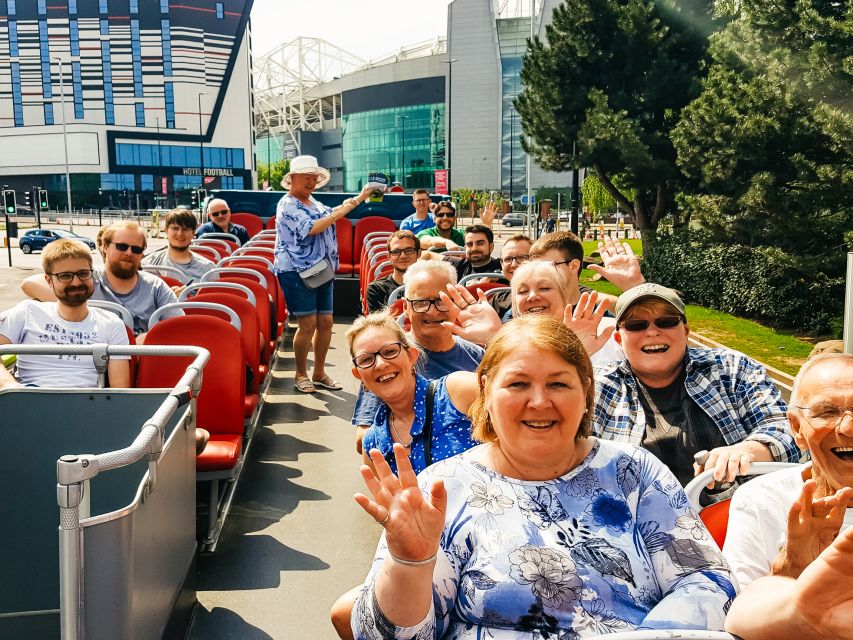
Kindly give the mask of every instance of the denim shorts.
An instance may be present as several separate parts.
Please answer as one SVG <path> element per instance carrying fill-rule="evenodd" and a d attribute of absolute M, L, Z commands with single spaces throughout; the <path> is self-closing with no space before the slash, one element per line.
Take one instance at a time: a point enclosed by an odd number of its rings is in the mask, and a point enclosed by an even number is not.
<path fill-rule="evenodd" d="M 278 279 L 284 294 L 288 312 L 296 318 L 313 315 L 333 315 L 333 279 L 317 288 L 313 289 L 306 287 L 296 270 L 277 273 Z"/>

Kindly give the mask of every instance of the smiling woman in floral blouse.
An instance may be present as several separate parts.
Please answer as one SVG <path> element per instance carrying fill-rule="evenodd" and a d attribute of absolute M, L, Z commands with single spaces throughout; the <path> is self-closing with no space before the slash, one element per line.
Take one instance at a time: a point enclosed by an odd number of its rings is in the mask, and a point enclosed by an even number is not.
<path fill-rule="evenodd" d="M 377 450 L 370 452 L 376 471 L 364 465 L 361 472 L 373 497 L 357 494 L 356 501 L 385 529 L 372 568 L 353 610 L 352 631 L 358 638 L 579 638 L 635 629 L 722 629 L 726 610 L 736 593 L 729 569 L 674 477 L 658 460 L 641 449 L 589 437 L 593 387 L 590 361 L 578 339 L 556 319 L 533 316 L 518 319 L 503 327 L 490 344 L 478 372 L 481 395 L 471 409 L 475 437 L 484 444 L 433 465 L 416 477 L 401 446 L 394 446 L 400 477 L 395 476 Z"/>

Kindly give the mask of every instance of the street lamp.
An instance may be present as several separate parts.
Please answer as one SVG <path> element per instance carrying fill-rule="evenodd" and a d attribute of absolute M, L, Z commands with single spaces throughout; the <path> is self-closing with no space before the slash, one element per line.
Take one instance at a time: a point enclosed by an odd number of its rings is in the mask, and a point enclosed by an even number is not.
<path fill-rule="evenodd" d="M 510 201 L 510 210 L 514 212 L 514 139 L 514 127 L 515 113 L 514 104 L 510 103 L 510 126 L 511 130 L 510 141 L 510 183 L 509 187 Z"/>
<path fill-rule="evenodd" d="M 451 126 L 452 122 L 452 65 L 459 60 L 455 58 L 451 58 L 447 60 L 441 60 L 448 65 L 447 118 L 446 153 L 446 158 L 445 167 L 447 174 L 447 189 L 449 195 L 452 190 L 450 185 L 451 183 L 451 140 L 452 130 Z"/>
<path fill-rule="evenodd" d="M 64 150 L 65 170 L 67 205 L 67 211 L 69 219 L 69 230 L 73 232 L 73 221 L 71 209 L 71 196 L 67 133 L 65 110 L 65 100 L 63 66 L 63 59 L 55 56 L 53 59 L 59 66 L 60 92 L 60 109 L 62 117 L 62 123 Z"/>
<path fill-rule="evenodd" d="M 204 168 L 203 145 L 202 113 L 201 108 L 201 96 L 206 95 L 210 95 L 206 92 L 199 92 L 197 97 L 198 101 L 198 121 L 199 135 L 200 157 L 201 181 L 201 188 L 204 188 Z"/>

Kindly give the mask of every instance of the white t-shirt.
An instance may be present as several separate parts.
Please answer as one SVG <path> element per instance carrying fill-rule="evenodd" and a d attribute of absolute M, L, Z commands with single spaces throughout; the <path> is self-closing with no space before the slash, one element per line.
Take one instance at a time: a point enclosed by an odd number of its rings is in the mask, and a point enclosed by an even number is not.
<path fill-rule="evenodd" d="M 124 323 L 116 316 L 104 310 L 89 308 L 89 315 L 81 322 L 70 322 L 61 318 L 58 312 L 58 303 L 26 300 L 8 310 L 0 313 L 0 334 L 15 344 L 54 345 L 66 344 L 83 345 L 94 344 L 127 345 L 129 341 Z M 92 357 L 88 355 L 22 355 L 17 358 L 19 381 L 25 385 L 53 388 L 94 388 L 98 386 L 98 378 Z M 130 359 L 126 356 L 110 356 L 117 359 Z"/>
<path fill-rule="evenodd" d="M 738 488 L 731 500 L 727 532 L 723 553 L 735 574 L 742 589 L 751 582 L 770 573 L 772 563 L 786 543 L 788 511 L 793 503 L 800 497 L 804 483 L 802 475 L 805 466 L 793 467 L 757 477 Z M 841 531 L 853 525 L 853 509 L 847 509 Z"/>

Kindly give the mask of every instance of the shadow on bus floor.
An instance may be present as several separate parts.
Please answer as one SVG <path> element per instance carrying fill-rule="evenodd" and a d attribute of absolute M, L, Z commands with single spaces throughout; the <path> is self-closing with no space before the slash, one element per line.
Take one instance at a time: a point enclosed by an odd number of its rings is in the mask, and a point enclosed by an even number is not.
<path fill-rule="evenodd" d="M 209 640 L 215 638 L 239 638 L 243 640 L 273 640 L 273 637 L 248 623 L 236 613 L 227 608 L 216 607 L 209 611 L 200 605 L 195 610 L 191 632 L 188 636 L 188 640 L 199 639 Z"/>

